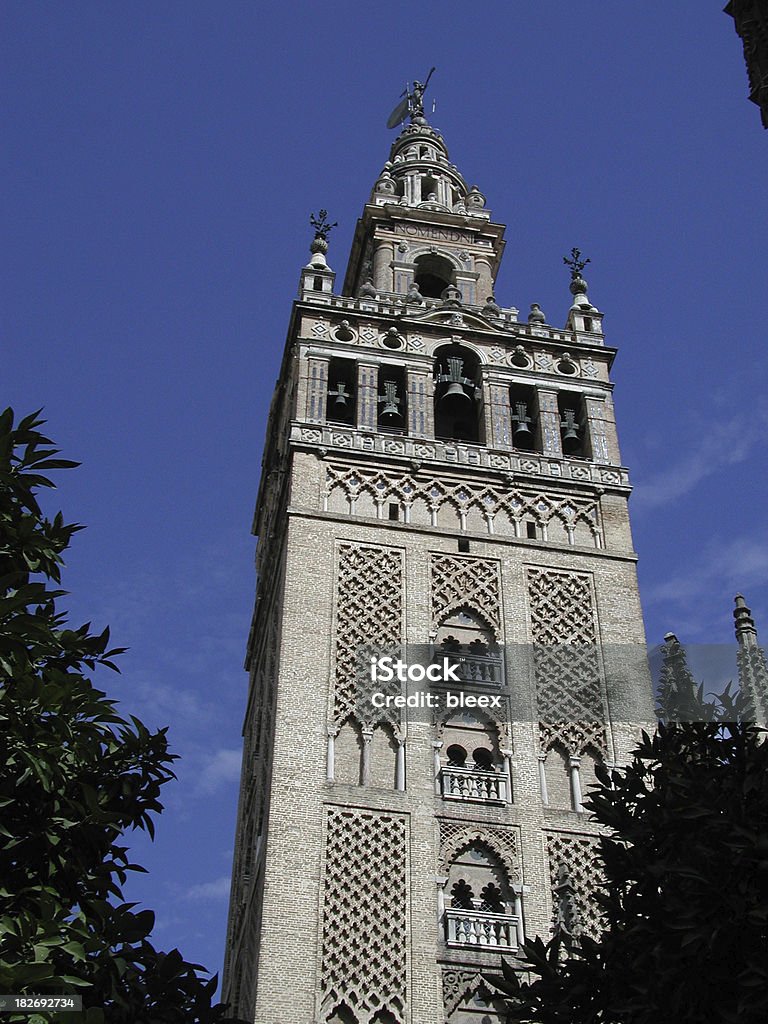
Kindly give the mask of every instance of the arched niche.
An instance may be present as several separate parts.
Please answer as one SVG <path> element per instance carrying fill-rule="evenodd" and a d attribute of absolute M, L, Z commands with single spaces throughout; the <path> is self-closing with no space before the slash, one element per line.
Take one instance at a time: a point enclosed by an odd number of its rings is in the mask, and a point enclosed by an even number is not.
<path fill-rule="evenodd" d="M 335 739 L 334 748 L 334 780 L 339 783 L 344 783 L 354 785 L 360 785 L 361 781 L 363 741 L 362 731 L 358 723 L 352 719 L 348 719 L 341 727 Z"/>
<path fill-rule="evenodd" d="M 444 256 L 434 253 L 426 253 L 417 257 L 414 262 L 414 281 L 418 285 L 422 296 L 426 298 L 440 298 L 444 289 L 455 282 L 455 273 L 453 264 Z"/>
<path fill-rule="evenodd" d="M 437 348 L 435 352 L 435 433 L 440 438 L 480 444 L 483 440 L 480 362 L 479 356 L 468 347 L 454 343 Z"/>

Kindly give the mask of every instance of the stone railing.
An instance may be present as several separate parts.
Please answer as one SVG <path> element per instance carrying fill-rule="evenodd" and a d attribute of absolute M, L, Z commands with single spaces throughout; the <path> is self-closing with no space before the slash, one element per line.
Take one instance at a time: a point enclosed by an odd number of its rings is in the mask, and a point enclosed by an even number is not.
<path fill-rule="evenodd" d="M 466 947 L 471 946 L 492 949 L 515 950 L 519 944 L 518 919 L 515 915 L 490 913 L 481 911 L 452 908 L 447 908 L 445 912 L 446 930 L 446 940 L 449 945 Z"/>
<path fill-rule="evenodd" d="M 479 685 L 501 687 L 504 682 L 504 663 L 501 655 L 482 655 L 459 653 L 453 653 L 438 647 L 435 653 L 435 661 L 442 666 L 443 659 L 447 658 L 456 673 L 465 685 Z"/>
<path fill-rule="evenodd" d="M 506 776 L 500 773 L 453 766 L 444 766 L 441 770 L 441 786 L 442 796 L 447 799 L 504 803 L 508 801 Z"/>

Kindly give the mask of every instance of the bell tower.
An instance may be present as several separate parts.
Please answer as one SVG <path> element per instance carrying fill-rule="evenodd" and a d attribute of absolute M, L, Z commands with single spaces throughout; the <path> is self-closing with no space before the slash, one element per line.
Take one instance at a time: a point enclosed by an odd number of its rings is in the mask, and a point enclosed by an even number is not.
<path fill-rule="evenodd" d="M 504 1016 L 486 977 L 516 959 L 521 939 L 561 929 L 588 933 L 597 926 L 596 830 L 581 806 L 597 762 L 620 763 L 631 751 L 639 726 L 653 719 L 628 508 L 629 478 L 618 449 L 610 372 L 616 351 L 605 343 L 601 312 L 590 303 L 580 251 L 567 258 L 571 292 L 560 328 L 534 303 L 525 321 L 494 297 L 505 227 L 493 221 L 484 195 L 451 164 L 445 142 L 423 115 L 422 87 L 413 88 L 409 122 L 401 129 L 358 222 L 342 291 L 328 262 L 330 223 L 322 210 L 295 302 L 268 425 L 256 514 L 258 586 L 247 660 L 250 681 L 223 993 L 239 1015 L 260 1024 L 493 1024 Z M 402 678 L 388 679 L 383 656 L 403 661 Z"/>

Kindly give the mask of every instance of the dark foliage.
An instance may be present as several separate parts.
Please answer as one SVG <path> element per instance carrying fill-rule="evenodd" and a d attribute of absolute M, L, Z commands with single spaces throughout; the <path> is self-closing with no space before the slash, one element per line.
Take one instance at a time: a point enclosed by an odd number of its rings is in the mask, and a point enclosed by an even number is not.
<path fill-rule="evenodd" d="M 173 776 L 165 729 L 151 733 L 138 719 L 121 717 L 112 701 L 92 684 L 88 674 L 105 667 L 115 669 L 113 659 L 123 651 L 110 647 L 109 630 L 91 634 L 90 623 L 72 630 L 57 607 L 63 555 L 79 526 L 65 524 L 60 513 L 49 521 L 39 507 L 36 492 L 53 486 L 46 473 L 77 464 L 57 458 L 58 452 L 37 429 L 42 422 L 35 413 L 15 425 L 10 408 L 0 415 L 0 992 L 24 994 L 78 993 L 87 1012 L 61 1018 L 91 1024 L 203 1024 L 226 1021 L 224 1006 L 211 1004 L 217 982 L 200 976 L 201 967 L 186 962 L 178 951 L 156 952 L 149 939 L 155 915 L 122 900 L 122 887 L 130 870 L 144 870 L 130 862 L 121 838 L 127 830 L 139 828 L 153 834 L 153 816 L 161 812 L 160 789 Z M 30 1021 L 27 1015 L 8 1015 L 6 1020 Z M 36 1020 L 60 1019 L 45 1013 Z"/>
<path fill-rule="evenodd" d="M 744 704 L 727 692 L 702 709 L 697 721 L 668 721 L 676 715 L 662 712 L 663 723 L 652 738 L 644 734 L 627 768 L 599 772 L 599 784 L 585 804 L 608 833 L 600 842 L 607 886 L 599 898 L 606 918 L 600 941 L 555 936 L 547 945 L 540 938 L 527 944 L 524 951 L 531 980 L 525 982 L 507 963 L 499 987 L 509 998 L 509 1020 L 557 1024 L 695 1024 L 706 1020 L 731 1024 L 763 1024 L 768 1018 L 768 744 L 755 726 L 744 721 Z"/>

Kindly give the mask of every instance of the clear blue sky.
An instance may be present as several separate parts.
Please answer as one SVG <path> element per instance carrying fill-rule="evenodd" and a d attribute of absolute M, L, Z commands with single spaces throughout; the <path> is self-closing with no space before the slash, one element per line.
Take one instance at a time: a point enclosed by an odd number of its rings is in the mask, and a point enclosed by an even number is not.
<path fill-rule="evenodd" d="M 309 213 L 325 206 L 338 225 L 328 259 L 342 279 L 353 227 L 392 141 L 383 124 L 407 81 L 438 67 L 429 89 L 453 159 L 509 230 L 496 299 L 521 310 L 538 301 L 552 323 L 563 324 L 570 300 L 562 257 L 575 244 L 590 256 L 590 299 L 604 311 L 608 342 L 620 348 L 614 371 L 620 440 L 636 489 L 631 506 L 649 641 L 671 629 L 691 642 L 730 640 L 732 595 L 742 587 L 768 637 L 765 450 L 768 427 L 765 345 L 766 133 L 748 94 L 740 43 L 719 2 L 657 0 L 440 3 L 73 2 L 6 1 L 0 8 L 3 268 L 0 315 L 5 403 L 22 413 L 44 405 L 51 434 L 83 467 L 63 478 L 56 499 L 68 518 L 89 524 L 75 541 L 66 578 L 73 620 L 111 625 L 116 644 L 129 646 L 121 678 L 99 680 L 151 725 L 169 725 L 172 745 L 183 757 L 153 844 L 137 842 L 136 858 L 151 870 L 127 888 L 157 912 L 156 941 L 218 970 L 222 957 L 246 683 L 242 665 L 253 595 L 253 542 L 249 535 L 265 421 L 301 267 L 308 259 Z"/>

